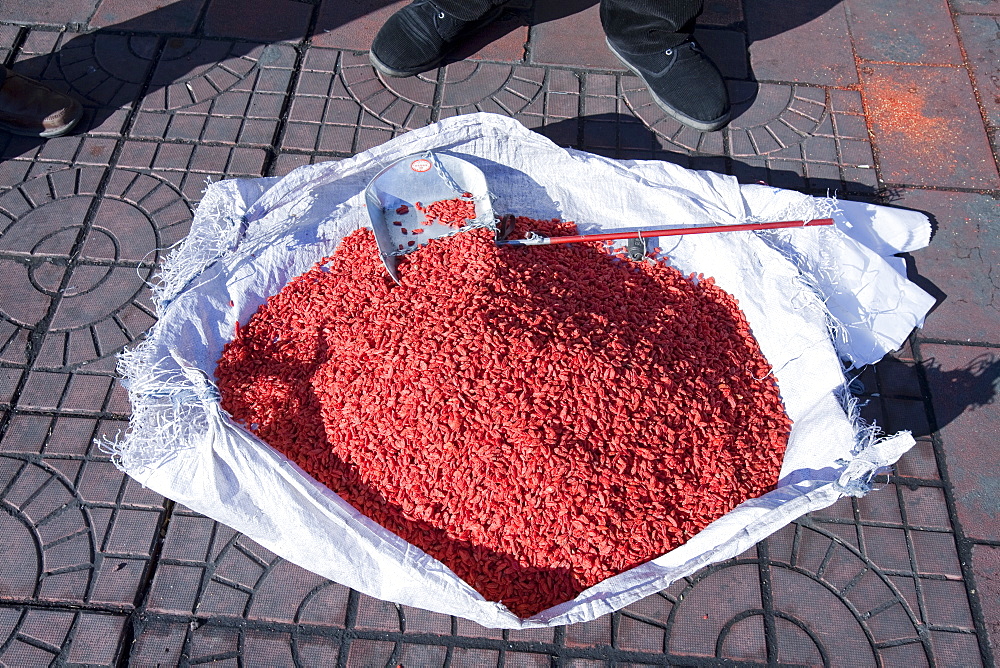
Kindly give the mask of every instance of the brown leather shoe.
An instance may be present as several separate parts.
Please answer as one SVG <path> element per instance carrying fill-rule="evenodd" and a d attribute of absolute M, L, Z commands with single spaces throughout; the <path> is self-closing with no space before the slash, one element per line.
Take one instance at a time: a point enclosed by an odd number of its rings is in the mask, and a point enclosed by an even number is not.
<path fill-rule="evenodd" d="M 82 116 L 82 107 L 78 101 L 62 93 L 53 90 L 42 84 L 13 72 L 4 68 L 6 75 L 0 82 L 0 129 L 14 134 L 47 138 L 60 136 L 72 129 Z M 0 77 L 5 72 L 0 69 Z"/>

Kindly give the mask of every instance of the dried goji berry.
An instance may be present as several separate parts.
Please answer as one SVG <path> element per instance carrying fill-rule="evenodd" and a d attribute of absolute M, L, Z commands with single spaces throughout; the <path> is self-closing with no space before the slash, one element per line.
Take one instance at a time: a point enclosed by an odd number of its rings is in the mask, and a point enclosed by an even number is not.
<path fill-rule="evenodd" d="M 216 372 L 225 410 L 263 439 L 381 525 L 438 558 L 490 600 L 499 600 L 523 617 L 572 598 L 589 586 L 671 550 L 743 501 L 767 491 L 777 479 L 790 425 L 770 370 L 735 300 L 708 278 L 683 275 L 660 259 L 636 263 L 617 260 L 618 251 L 601 242 L 526 249 L 494 245 L 487 229 L 433 240 L 398 263 L 402 284 L 388 290 L 372 233 L 364 229 L 345 238 L 335 251 L 266 302 L 226 347 Z M 516 219 L 515 236 L 531 229 L 549 235 L 576 233 L 573 223 Z M 415 207 L 450 224 L 470 212 L 451 199 Z"/>

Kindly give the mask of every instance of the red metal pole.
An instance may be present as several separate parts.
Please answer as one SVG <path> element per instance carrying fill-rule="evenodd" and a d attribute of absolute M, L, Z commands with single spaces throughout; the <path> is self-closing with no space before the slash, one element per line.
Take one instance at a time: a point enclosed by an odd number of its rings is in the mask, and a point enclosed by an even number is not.
<path fill-rule="evenodd" d="M 499 243 L 515 245 L 540 245 L 609 240 L 636 238 L 642 239 L 669 236 L 723 232 L 748 231 L 829 225 L 834 222 L 831 217 L 822 219 L 769 222 L 729 225 L 724 225 L 617 232 L 551 237 L 543 237 L 535 240 L 525 239 L 504 241 Z"/>

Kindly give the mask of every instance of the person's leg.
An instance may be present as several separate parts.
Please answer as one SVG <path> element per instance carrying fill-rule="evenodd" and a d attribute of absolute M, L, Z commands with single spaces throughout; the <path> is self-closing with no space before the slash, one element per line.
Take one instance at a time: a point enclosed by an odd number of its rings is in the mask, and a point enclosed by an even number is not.
<path fill-rule="evenodd" d="M 82 115 L 82 107 L 76 100 L 62 93 L 55 91 L 40 83 L 11 71 L 0 65 L 0 131 L 6 131 L 14 134 L 47 138 L 59 136 L 69 131 L 78 121 Z"/>
<path fill-rule="evenodd" d="M 499 16 L 506 0 L 416 0 L 389 17 L 374 39 L 369 54 L 372 65 L 383 74 L 397 77 L 410 76 L 432 69 L 465 38 L 479 30 Z"/>
<path fill-rule="evenodd" d="M 695 20 L 702 10 L 702 0 L 601 0 L 600 13 L 608 44 L 614 54 L 644 81 L 656 103 L 671 116 L 682 123 L 702 131 L 717 131 L 730 120 L 730 108 L 726 86 L 716 66 L 704 54 L 692 38 Z"/>
<path fill-rule="evenodd" d="M 702 10 L 703 0 L 602 0 L 600 8 L 601 21 L 608 39 L 617 47 L 627 52 L 646 53 L 677 46 L 691 39 L 696 19 Z"/>

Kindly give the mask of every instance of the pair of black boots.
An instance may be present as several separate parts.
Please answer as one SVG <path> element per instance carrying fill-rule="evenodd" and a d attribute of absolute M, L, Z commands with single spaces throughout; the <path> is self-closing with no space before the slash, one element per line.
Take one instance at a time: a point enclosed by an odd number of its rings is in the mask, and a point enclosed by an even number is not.
<path fill-rule="evenodd" d="M 644 81 L 656 103 L 667 113 L 680 122 L 701 131 L 710 132 L 722 128 L 730 120 L 730 107 L 726 87 L 718 68 L 704 54 L 693 40 L 651 53 L 637 54 L 626 52 L 607 39 L 609 48 L 623 63 Z M 439 9 L 429 0 L 416 0 L 391 16 L 376 35 L 370 53 L 370 59 L 374 67 L 385 75 L 396 77 L 410 76 L 432 69 L 464 39 L 499 17 L 505 7 L 499 5 L 475 20 L 461 20 Z"/>

